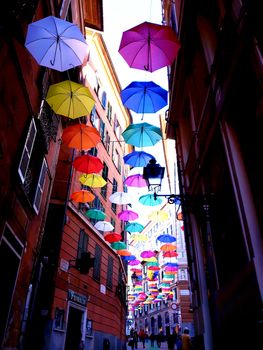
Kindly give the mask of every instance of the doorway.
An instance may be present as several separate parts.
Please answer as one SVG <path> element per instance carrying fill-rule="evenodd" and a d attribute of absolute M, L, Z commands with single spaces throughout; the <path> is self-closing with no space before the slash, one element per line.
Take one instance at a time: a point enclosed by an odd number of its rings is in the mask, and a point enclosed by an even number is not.
<path fill-rule="evenodd" d="M 82 322 L 83 316 L 83 311 L 71 305 L 70 307 L 69 305 L 68 318 L 67 325 L 66 338 L 64 350 L 77 350 L 79 349 L 79 345 L 82 338 L 82 330 L 83 320 Z"/>

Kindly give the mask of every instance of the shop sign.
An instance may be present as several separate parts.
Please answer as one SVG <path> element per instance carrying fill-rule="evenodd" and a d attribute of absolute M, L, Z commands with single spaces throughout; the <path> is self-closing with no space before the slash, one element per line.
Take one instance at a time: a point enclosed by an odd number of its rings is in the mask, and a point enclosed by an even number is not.
<path fill-rule="evenodd" d="M 81 305 L 86 306 L 88 301 L 88 300 L 87 296 L 79 294 L 71 290 L 68 290 L 68 300 L 75 302 Z"/>

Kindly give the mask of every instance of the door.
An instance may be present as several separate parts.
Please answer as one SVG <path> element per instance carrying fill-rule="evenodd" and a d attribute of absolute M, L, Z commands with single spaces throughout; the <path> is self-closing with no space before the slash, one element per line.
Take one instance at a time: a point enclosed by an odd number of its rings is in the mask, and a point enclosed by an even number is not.
<path fill-rule="evenodd" d="M 65 350 L 77 350 L 79 349 L 79 345 L 82 337 L 82 325 L 83 311 L 79 309 L 72 306 L 70 306 L 69 309 L 67 327 L 66 335 Z"/>

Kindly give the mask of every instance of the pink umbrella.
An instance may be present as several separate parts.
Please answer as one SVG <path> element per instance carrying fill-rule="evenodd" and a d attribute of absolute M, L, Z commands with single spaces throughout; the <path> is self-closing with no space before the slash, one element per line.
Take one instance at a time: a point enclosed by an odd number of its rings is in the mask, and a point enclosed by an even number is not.
<path fill-rule="evenodd" d="M 149 251 L 144 251 L 139 255 L 143 258 L 150 258 L 154 256 L 155 256 L 155 252 L 148 250 Z"/>
<path fill-rule="evenodd" d="M 137 219 L 138 218 L 138 214 L 137 213 L 130 210 L 124 210 L 118 214 L 118 218 L 124 221 L 132 221 Z"/>
<path fill-rule="evenodd" d="M 128 262 L 128 265 L 133 266 L 139 265 L 141 263 L 140 260 L 135 259 L 137 260 L 132 260 Z"/>
<path fill-rule="evenodd" d="M 174 32 L 171 27 L 147 22 L 144 22 L 124 32 L 123 32 L 121 41 L 119 51 L 130 67 L 145 70 L 152 72 L 165 66 L 172 64 L 176 57 L 180 47 L 180 44 Z"/>
<path fill-rule="evenodd" d="M 124 184 L 131 187 L 147 187 L 147 185 L 146 181 L 141 174 L 137 174 L 129 176 L 125 179 Z"/>

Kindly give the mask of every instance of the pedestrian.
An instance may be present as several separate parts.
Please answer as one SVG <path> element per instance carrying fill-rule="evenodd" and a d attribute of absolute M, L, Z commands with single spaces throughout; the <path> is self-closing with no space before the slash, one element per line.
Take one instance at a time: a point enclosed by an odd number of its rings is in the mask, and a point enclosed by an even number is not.
<path fill-rule="evenodd" d="M 131 328 L 130 333 L 130 335 L 128 339 L 128 346 L 131 347 L 132 350 L 134 350 L 134 330 L 135 329 Z"/>
<path fill-rule="evenodd" d="M 144 330 L 142 329 L 141 328 L 138 335 L 139 335 L 140 342 L 142 342 L 143 346 L 144 349 L 145 347 L 145 342 L 146 334 Z"/>
<path fill-rule="evenodd" d="M 190 350 L 192 349 L 192 345 L 191 340 L 189 333 L 189 329 L 186 327 L 185 326 L 183 333 L 181 337 L 182 343 L 182 350 Z"/>
<path fill-rule="evenodd" d="M 176 343 L 177 338 L 177 334 L 175 330 L 174 329 L 173 333 L 168 335 L 167 338 L 168 350 L 174 350 L 174 347 Z"/>
<path fill-rule="evenodd" d="M 155 336 L 152 332 L 150 335 L 151 348 L 152 347 L 154 347 Z"/>
<path fill-rule="evenodd" d="M 137 349 L 138 347 L 138 338 L 139 340 L 138 334 L 136 330 L 134 330 L 133 335 L 134 344 L 134 348 Z"/>
<path fill-rule="evenodd" d="M 161 346 L 162 334 L 160 333 L 158 333 L 156 337 L 157 345 L 160 349 Z"/>

